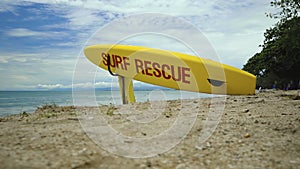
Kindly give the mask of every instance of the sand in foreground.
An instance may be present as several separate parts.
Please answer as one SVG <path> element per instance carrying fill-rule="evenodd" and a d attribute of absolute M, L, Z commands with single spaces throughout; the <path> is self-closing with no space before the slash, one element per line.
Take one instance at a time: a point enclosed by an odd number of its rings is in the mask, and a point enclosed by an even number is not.
<path fill-rule="evenodd" d="M 136 115 L 121 112 L 127 109 L 122 106 L 101 106 L 100 108 L 44 106 L 32 114 L 24 114 L 0 118 L 0 168 L 298 168 L 300 164 L 300 108 L 299 91 L 270 91 L 251 96 L 228 96 L 222 102 L 225 106 L 220 122 L 211 137 L 200 147 L 196 148 L 197 142 L 208 113 L 213 105 L 211 99 L 186 100 L 182 101 L 166 101 L 166 107 L 154 120 L 148 109 L 151 103 L 137 103 L 133 105 Z M 97 145 L 85 132 L 80 123 L 82 115 L 96 110 L 104 116 L 111 126 L 125 135 L 139 138 L 155 136 L 172 125 L 178 117 L 178 112 L 183 109 L 188 113 L 198 112 L 196 121 L 188 135 L 176 146 L 169 151 L 150 158 L 127 158 L 109 153 Z M 130 117 L 143 117 L 139 124 L 130 122 Z"/>

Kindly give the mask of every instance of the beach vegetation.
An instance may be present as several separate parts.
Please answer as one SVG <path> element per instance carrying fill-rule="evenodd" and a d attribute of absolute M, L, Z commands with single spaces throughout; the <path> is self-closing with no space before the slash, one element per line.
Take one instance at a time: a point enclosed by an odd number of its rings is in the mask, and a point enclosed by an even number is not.
<path fill-rule="evenodd" d="M 300 6 L 300 0 L 275 0 L 271 2 L 271 5 L 279 10 L 279 12 L 272 14 L 267 14 L 267 17 L 278 19 L 278 22 L 272 27 L 266 30 L 264 34 L 265 39 L 263 43 L 261 52 L 257 53 L 247 61 L 243 68 L 243 69 L 257 76 L 257 87 L 270 88 L 279 88 L 283 89 L 294 88 L 296 89 L 300 87 L 300 78 L 299 74 L 300 70 L 300 20 L 299 16 Z"/>
<path fill-rule="evenodd" d="M 59 107 L 57 104 L 53 103 L 51 104 L 45 104 L 40 107 L 37 107 L 37 109 L 45 110 L 48 109 L 54 109 Z"/>
<path fill-rule="evenodd" d="M 25 111 L 24 111 L 19 114 L 21 118 L 28 117 L 29 115 L 30 114 Z"/>
<path fill-rule="evenodd" d="M 50 104 L 45 104 L 40 107 L 37 107 L 36 112 L 39 112 L 41 117 L 51 118 L 52 117 L 56 117 L 58 112 L 59 112 L 59 106 L 54 103 Z"/>
<path fill-rule="evenodd" d="M 163 112 L 162 111 L 162 115 L 166 117 L 167 118 L 169 118 L 173 116 L 172 109 L 170 108 L 168 109 Z"/>
<path fill-rule="evenodd" d="M 114 110 L 117 108 L 112 104 L 111 103 L 108 107 L 107 111 L 106 112 L 107 115 L 112 116 L 114 112 Z"/>

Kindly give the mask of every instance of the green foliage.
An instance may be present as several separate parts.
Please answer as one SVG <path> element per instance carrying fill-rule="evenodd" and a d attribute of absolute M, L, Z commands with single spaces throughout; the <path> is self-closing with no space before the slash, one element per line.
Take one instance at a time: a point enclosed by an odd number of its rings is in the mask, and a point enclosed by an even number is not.
<path fill-rule="evenodd" d="M 292 81 L 294 82 L 294 87 L 297 87 L 297 83 L 300 78 L 299 71 L 300 73 L 300 18 L 298 17 L 299 5 L 300 0 L 276 0 L 272 2 L 271 1 L 271 5 L 277 7 L 281 7 L 282 11 L 280 13 L 281 19 L 273 28 L 267 29 L 264 35 L 265 37 L 264 43 L 262 46 L 263 48 L 261 52 L 256 54 L 245 64 L 243 69 L 257 76 L 257 85 L 262 87 L 269 88 L 277 81 L 277 86 L 285 86 Z M 268 16 L 274 16 L 278 17 L 278 14 Z"/>
<path fill-rule="evenodd" d="M 281 11 L 278 13 L 272 14 L 268 14 L 266 15 L 272 18 L 281 18 L 283 20 L 287 20 L 298 16 L 298 12 L 300 8 L 300 0 L 275 0 L 270 3 L 271 5 L 272 6 L 276 8 L 281 8 Z"/>
<path fill-rule="evenodd" d="M 106 114 L 110 116 L 112 116 L 114 112 L 116 109 L 116 107 L 111 104 L 110 104 L 107 110 Z"/>

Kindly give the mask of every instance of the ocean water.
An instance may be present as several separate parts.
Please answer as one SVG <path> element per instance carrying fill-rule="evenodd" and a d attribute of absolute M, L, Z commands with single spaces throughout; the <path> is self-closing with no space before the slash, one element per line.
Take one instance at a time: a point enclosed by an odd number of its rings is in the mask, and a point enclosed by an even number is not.
<path fill-rule="evenodd" d="M 29 113 L 34 112 L 36 108 L 42 106 L 46 104 L 54 104 L 62 106 L 69 106 L 73 105 L 78 106 L 92 106 L 114 104 L 122 104 L 121 100 L 121 96 L 119 91 L 94 91 L 92 92 L 80 91 L 72 93 L 72 91 L 0 91 L 0 116 L 5 116 L 25 112 Z M 187 92 L 175 90 L 154 90 L 150 91 L 135 91 L 136 102 L 156 101 L 163 100 L 191 99 L 198 98 L 208 97 L 210 95 L 191 92 Z"/>

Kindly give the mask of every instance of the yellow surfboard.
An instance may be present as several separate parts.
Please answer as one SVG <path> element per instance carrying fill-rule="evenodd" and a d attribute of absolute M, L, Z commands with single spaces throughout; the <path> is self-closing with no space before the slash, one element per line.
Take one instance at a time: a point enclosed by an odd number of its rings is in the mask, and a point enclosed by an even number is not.
<path fill-rule="evenodd" d="M 93 46 L 89 46 L 84 49 L 85 56 L 94 64 L 120 77 L 125 78 L 122 80 L 127 82 L 122 86 L 127 86 L 125 90 L 132 87 L 132 83 L 131 78 L 139 81 L 174 89 L 215 94 L 246 95 L 255 94 L 256 78 L 254 75 L 236 68 L 207 59 L 181 53 L 136 46 L 120 45 L 95 45 Z"/>

